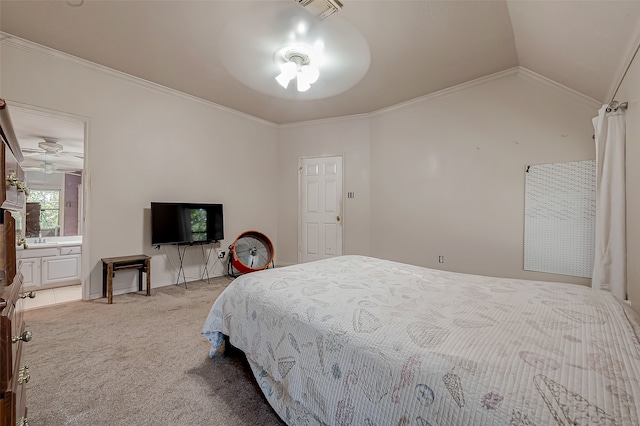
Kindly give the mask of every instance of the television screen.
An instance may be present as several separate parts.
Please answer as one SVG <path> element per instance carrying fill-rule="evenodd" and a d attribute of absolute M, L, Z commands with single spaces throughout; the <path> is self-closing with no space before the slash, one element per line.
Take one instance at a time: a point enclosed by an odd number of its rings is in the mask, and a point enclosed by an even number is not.
<path fill-rule="evenodd" d="M 224 239 L 223 214 L 223 204 L 189 203 L 151 202 L 151 245 L 172 244 L 197 244 L 210 243 Z"/>

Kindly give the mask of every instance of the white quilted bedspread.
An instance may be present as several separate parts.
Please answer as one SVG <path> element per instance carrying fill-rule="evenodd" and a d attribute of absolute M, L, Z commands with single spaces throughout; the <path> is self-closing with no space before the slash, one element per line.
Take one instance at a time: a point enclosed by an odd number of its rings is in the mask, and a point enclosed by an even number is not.
<path fill-rule="evenodd" d="M 230 336 L 231 343 L 246 354 L 258 382 L 269 402 L 288 425 L 320 424 L 381 426 L 392 425 L 640 425 L 640 344 L 637 337 L 640 328 L 623 305 L 610 294 L 577 285 L 475 276 L 442 271 L 360 256 L 344 256 L 322 261 L 246 274 L 231 283 L 213 305 L 202 332 L 212 344 L 211 357 L 222 342 L 222 334 Z"/>

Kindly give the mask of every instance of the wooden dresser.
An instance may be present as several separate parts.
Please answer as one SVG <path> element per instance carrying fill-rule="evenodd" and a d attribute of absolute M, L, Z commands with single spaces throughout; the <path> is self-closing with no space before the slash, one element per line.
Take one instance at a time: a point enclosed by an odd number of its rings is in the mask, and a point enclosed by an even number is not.
<path fill-rule="evenodd" d="M 24 328 L 22 308 L 22 275 L 17 267 L 16 254 L 17 243 L 25 244 L 20 235 L 16 235 L 16 217 L 20 218 L 24 212 L 27 189 L 20 163 L 23 157 L 10 120 L 6 102 L 0 99 L 0 159 L 1 178 L 0 191 L 0 345 L 0 426 L 28 426 L 25 390 L 30 377 L 28 367 L 22 359 L 23 345 L 31 340 L 31 333 Z"/>

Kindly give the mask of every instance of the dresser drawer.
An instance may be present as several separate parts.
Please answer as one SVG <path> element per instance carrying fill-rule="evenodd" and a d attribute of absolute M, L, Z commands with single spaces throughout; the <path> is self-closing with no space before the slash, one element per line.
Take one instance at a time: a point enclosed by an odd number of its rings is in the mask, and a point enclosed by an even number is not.
<path fill-rule="evenodd" d="M 22 282 L 22 275 L 18 274 L 13 280 L 14 284 L 0 289 L 0 298 L 5 305 L 0 312 L 0 426 L 15 425 L 22 416 L 16 413 L 24 413 L 26 380 L 28 372 L 25 368 L 21 370 L 24 365 L 21 361 L 24 339 L 30 340 L 25 333 L 25 326 L 23 322 L 23 301 L 20 297 Z"/>
<path fill-rule="evenodd" d="M 11 390 L 16 375 L 19 369 L 19 365 L 23 342 L 21 341 L 13 342 L 12 339 L 15 336 L 22 336 L 25 331 L 21 313 L 11 321 L 4 315 L 0 316 L 0 392 L 7 390 Z"/>
<path fill-rule="evenodd" d="M 25 180 L 25 173 L 11 150 L 5 146 L 4 158 L 5 164 L 5 183 L 4 187 L 5 191 L 5 198 L 1 207 L 5 209 L 16 210 L 20 210 L 24 209 L 26 204 L 25 189 L 26 185 Z"/>
<path fill-rule="evenodd" d="M 13 354 L 14 346 L 12 343 L 11 339 L 14 332 L 11 320 L 6 315 L 1 315 L 0 318 L 0 392 L 4 392 L 10 389 L 10 383 L 13 373 L 13 360 L 14 356 Z"/>
<path fill-rule="evenodd" d="M 5 392 L 2 399 L 0 401 L 0 426 L 12 426 L 16 425 L 16 414 L 14 409 L 15 405 L 15 394 L 12 392 Z"/>
<path fill-rule="evenodd" d="M 16 418 L 14 424 L 20 425 L 21 418 L 26 419 L 26 394 L 27 384 L 30 378 L 28 368 L 22 361 L 14 376 L 18 382 L 14 389 L 15 416 Z"/>
<path fill-rule="evenodd" d="M 2 222 L 3 226 L 2 233 L 2 260 L 4 285 L 8 286 L 11 285 L 16 274 L 17 269 L 16 258 L 16 244 L 15 221 L 10 210 L 5 210 L 2 215 Z"/>

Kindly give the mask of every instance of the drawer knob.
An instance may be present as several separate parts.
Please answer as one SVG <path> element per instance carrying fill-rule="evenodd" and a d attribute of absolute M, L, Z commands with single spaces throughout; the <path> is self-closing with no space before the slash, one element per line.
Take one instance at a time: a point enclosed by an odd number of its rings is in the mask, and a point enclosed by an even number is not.
<path fill-rule="evenodd" d="M 17 180 L 16 183 L 16 187 L 18 192 L 24 192 L 25 196 L 28 196 L 29 194 L 29 189 L 23 181 Z"/>
<path fill-rule="evenodd" d="M 17 380 L 19 384 L 28 383 L 30 379 L 29 366 L 25 365 L 19 369 L 18 378 Z"/>
<path fill-rule="evenodd" d="M 11 171 L 7 177 L 6 176 L 6 181 L 12 186 L 16 186 L 18 181 L 17 177 L 15 173 L 16 172 Z"/>
<path fill-rule="evenodd" d="M 31 291 L 27 294 L 20 295 L 21 300 L 22 299 L 27 298 L 27 297 L 32 299 L 36 297 L 36 293 L 33 291 Z"/>
<path fill-rule="evenodd" d="M 22 245 L 24 249 L 28 249 L 28 246 L 25 238 L 23 237 L 19 237 L 17 243 L 18 246 Z"/>
<path fill-rule="evenodd" d="M 25 342 L 28 342 L 32 340 L 32 332 L 28 331 L 24 331 L 21 336 L 13 336 L 12 339 L 12 343 L 16 343 L 21 340 Z"/>

